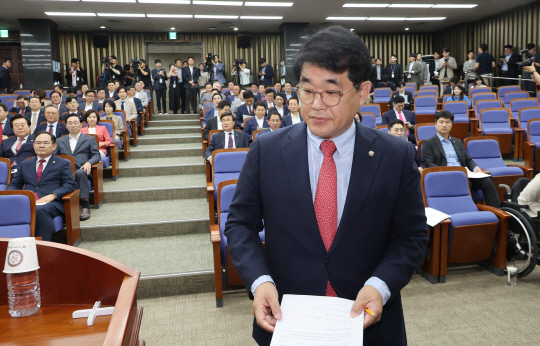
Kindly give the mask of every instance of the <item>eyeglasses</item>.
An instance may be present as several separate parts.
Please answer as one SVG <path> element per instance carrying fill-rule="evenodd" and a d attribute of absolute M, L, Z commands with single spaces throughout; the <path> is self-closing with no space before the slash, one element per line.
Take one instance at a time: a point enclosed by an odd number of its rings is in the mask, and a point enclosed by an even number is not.
<path fill-rule="evenodd" d="M 275 120 L 270 120 L 267 122 L 272 123 L 281 123 L 281 120 L 277 119 L 273 119 Z"/>
<path fill-rule="evenodd" d="M 303 104 L 312 104 L 315 100 L 315 95 L 320 94 L 321 99 L 324 104 L 329 107 L 333 107 L 339 104 L 341 97 L 357 87 L 356 85 L 344 92 L 332 90 L 328 90 L 320 92 L 316 92 L 310 89 L 302 88 L 297 88 L 300 101 Z"/>
<path fill-rule="evenodd" d="M 35 140 L 34 144 L 38 146 L 43 145 L 48 146 L 46 145 L 50 145 L 53 143 L 49 142 L 36 142 Z"/>

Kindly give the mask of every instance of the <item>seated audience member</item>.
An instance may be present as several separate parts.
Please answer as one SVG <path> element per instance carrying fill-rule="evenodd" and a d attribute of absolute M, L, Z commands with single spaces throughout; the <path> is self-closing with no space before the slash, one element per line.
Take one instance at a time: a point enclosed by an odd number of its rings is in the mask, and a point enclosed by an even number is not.
<path fill-rule="evenodd" d="M 85 102 L 80 104 L 78 108 L 78 111 L 86 113 L 87 111 L 91 110 L 95 110 L 99 113 L 103 110 L 102 106 L 95 98 L 95 91 L 91 90 L 86 90 L 86 95 Z"/>
<path fill-rule="evenodd" d="M 1 103 L 0 104 L 0 145 L 2 141 L 2 140 L 6 139 L 9 137 L 14 136 L 14 133 L 12 128 L 11 127 L 10 120 L 13 116 L 7 112 L 7 106 Z"/>
<path fill-rule="evenodd" d="M 266 101 L 266 92 L 267 88 L 266 85 L 265 85 L 261 83 L 258 87 L 258 93 L 260 97 L 260 100 L 258 101 Z"/>
<path fill-rule="evenodd" d="M 89 88 L 88 84 L 84 83 L 81 86 L 81 93 L 76 96 L 82 99 L 86 99 L 86 93 L 89 89 Z"/>
<path fill-rule="evenodd" d="M 138 113 L 135 105 L 133 101 L 127 98 L 127 89 L 124 87 L 120 87 L 118 90 L 119 99 L 115 101 L 116 110 L 121 110 L 125 111 L 126 117 L 126 122 L 129 127 L 129 121 L 130 121 L 136 118 L 138 122 Z"/>
<path fill-rule="evenodd" d="M 259 92 L 259 88 L 257 84 L 256 83 L 252 83 L 250 86 L 250 88 L 254 96 L 255 103 L 257 101 L 261 101 L 262 99 L 262 97 Z"/>
<path fill-rule="evenodd" d="M 232 128 L 234 128 L 235 121 L 232 113 L 228 112 L 224 112 L 221 116 L 221 121 L 224 132 L 214 133 L 207 148 L 204 154 L 205 159 L 211 163 L 212 163 L 212 155 L 213 151 L 218 149 L 241 148 L 245 148 L 249 147 L 249 141 L 250 137 L 240 131 L 236 131 Z"/>
<path fill-rule="evenodd" d="M 292 84 L 289 82 L 285 82 L 284 86 L 284 90 L 282 92 L 283 95 L 286 101 L 287 101 L 292 97 L 297 98 L 297 96 L 296 92 L 292 90 Z"/>
<path fill-rule="evenodd" d="M 214 107 L 210 108 L 208 108 L 205 112 L 203 121 L 202 125 L 205 126 L 207 121 L 213 117 L 214 117 L 218 116 L 219 112 L 218 106 L 221 101 L 223 100 L 221 94 L 216 93 L 212 96 L 212 100 Z M 226 101 L 224 101 L 228 103 L 230 108 L 230 104 Z"/>
<path fill-rule="evenodd" d="M 268 128 L 269 126 L 266 117 L 266 109 L 265 105 L 263 101 L 256 101 L 253 106 L 254 112 L 254 116 L 246 121 L 243 131 L 246 134 L 251 137 L 254 131 L 259 129 Z"/>
<path fill-rule="evenodd" d="M 278 111 L 281 117 L 285 116 L 289 114 L 289 110 L 287 106 L 288 105 L 284 105 L 284 98 L 283 94 L 279 93 L 276 93 L 275 96 L 274 103 L 274 107 L 268 109 L 268 113 L 269 113 L 274 110 Z"/>
<path fill-rule="evenodd" d="M 229 96 L 227 96 L 227 102 L 228 100 L 231 104 L 236 100 L 240 100 L 240 89 L 241 91 L 240 85 L 236 84 L 235 83 L 231 89 L 231 92 Z"/>
<path fill-rule="evenodd" d="M 269 126 L 270 127 L 260 133 L 262 133 L 271 132 L 277 130 L 281 127 L 282 119 L 281 121 L 281 116 L 278 111 L 273 110 L 268 112 L 269 113 L 267 123 L 268 121 Z"/>
<path fill-rule="evenodd" d="M 58 216 L 63 216 L 65 212 L 62 198 L 76 189 L 75 183 L 70 162 L 55 156 L 53 152 L 56 148 L 56 137 L 47 132 L 41 132 L 36 135 L 33 145 L 33 150 L 36 156 L 21 163 L 17 171 L 12 178 L 7 190 L 28 190 L 33 192 L 36 196 L 36 208 L 35 237 L 41 236 L 44 241 L 50 241 L 55 228 L 53 224 L 53 219 Z"/>
<path fill-rule="evenodd" d="M 145 106 L 148 106 L 149 102 L 148 94 L 145 92 L 143 88 L 144 84 L 142 81 L 137 81 L 139 82 L 135 83 L 135 88 L 134 97 L 140 100 L 142 104 L 143 108 Z"/>
<path fill-rule="evenodd" d="M 140 80 L 142 81 L 138 81 L 141 83 L 142 92 L 144 92 L 147 96 L 148 101 L 152 101 L 151 91 L 148 88 L 152 89 L 152 84 L 148 87 L 147 86 L 144 81 Z M 146 89 L 144 88 L 147 87 Z"/>
<path fill-rule="evenodd" d="M 109 81 L 107 84 L 107 88 L 106 97 L 111 98 L 113 98 L 115 101 L 119 99 L 119 97 L 117 91 L 116 86 L 114 81 Z"/>
<path fill-rule="evenodd" d="M 30 112 L 30 108 L 25 100 L 25 96 L 21 95 L 19 95 L 16 100 L 16 101 L 13 106 L 9 111 L 9 112 L 18 114 L 23 115 L 28 112 Z"/>
<path fill-rule="evenodd" d="M 290 98 L 288 101 L 288 106 L 289 114 L 285 115 L 282 119 L 282 126 L 285 127 L 293 125 L 304 121 L 301 116 L 299 112 L 299 102 L 297 98 Z"/>
<path fill-rule="evenodd" d="M 103 119 L 106 120 L 111 120 L 114 122 L 115 126 L 115 140 L 117 141 L 121 141 L 122 133 L 124 129 L 124 122 L 121 117 L 113 113 L 116 109 L 116 105 L 114 101 L 110 100 L 106 100 L 103 106 L 104 108 L 105 113 L 104 117 L 102 114 Z"/>
<path fill-rule="evenodd" d="M 245 104 L 241 105 L 242 106 L 237 107 L 235 115 L 236 120 L 235 121 L 237 127 L 241 128 L 246 118 L 254 115 L 253 104 L 255 99 L 252 90 L 246 90 L 243 95 L 244 100 Z"/>
<path fill-rule="evenodd" d="M 538 218 L 540 210 L 540 175 L 537 174 L 527 185 L 519 195 L 517 200 L 518 204 L 523 205 L 527 205 L 530 207 L 527 209 L 523 209 L 529 216 L 534 218 Z"/>
<path fill-rule="evenodd" d="M 404 110 L 405 106 L 405 101 L 402 96 L 398 96 L 394 98 L 394 109 L 387 112 L 383 114 L 382 119 L 382 125 L 387 125 L 392 121 L 396 119 L 400 119 L 405 125 L 407 133 L 408 139 L 412 143 L 416 144 L 416 140 L 414 135 L 415 129 L 415 125 L 417 124 L 415 115 L 412 111 Z"/>
<path fill-rule="evenodd" d="M 211 99 L 212 91 L 213 91 L 212 84 L 209 82 L 207 82 L 203 90 L 201 90 L 201 93 L 198 108 L 199 111 L 202 110 L 204 102 L 213 100 Z M 220 91 L 216 89 L 216 93 Z"/>
<path fill-rule="evenodd" d="M 394 105 L 396 96 L 402 96 L 405 102 L 405 110 L 410 110 L 412 105 L 414 104 L 414 100 L 413 96 L 411 92 L 406 90 L 405 87 L 405 82 L 403 81 L 399 81 L 397 87 L 397 91 L 393 93 L 391 98 L 389 102 L 391 109 Z"/>
<path fill-rule="evenodd" d="M 39 98 L 40 103 L 40 107 L 44 107 L 52 103 L 46 99 L 47 97 L 46 91 L 42 89 L 37 89 L 35 90 L 34 90 L 33 94 Z"/>
<path fill-rule="evenodd" d="M 233 86 L 234 88 L 234 82 L 228 82 L 227 87 L 229 90 L 230 91 L 226 91 L 223 93 L 227 99 L 230 95 L 231 97 L 232 91 Z"/>
<path fill-rule="evenodd" d="M 68 115 L 70 115 L 74 114 L 78 115 L 81 122 L 83 122 L 85 113 L 78 111 L 79 105 L 80 105 L 78 102 L 76 97 L 70 96 L 69 96 L 66 101 L 66 106 L 67 104 L 68 111 L 61 114 L 60 119 L 60 120 L 65 121 Z"/>
<path fill-rule="evenodd" d="M 69 133 L 67 129 L 65 124 L 59 122 L 59 112 L 57 108 L 52 105 L 45 107 L 44 114 L 46 121 L 45 123 L 42 123 L 37 126 L 34 132 L 34 134 L 41 132 L 47 132 L 53 135 L 57 138 L 59 138 Z"/>
<path fill-rule="evenodd" d="M 117 92 L 118 90 L 121 86 L 121 82 L 119 80 L 115 80 L 114 83 L 114 87 Z"/>
<path fill-rule="evenodd" d="M 78 102 L 79 103 L 83 103 L 85 102 L 83 98 L 79 95 L 76 88 L 72 87 L 68 87 L 66 91 L 68 97 L 75 97 Z M 66 101 L 67 103 L 67 98 Z"/>
<path fill-rule="evenodd" d="M 443 95 L 453 95 L 454 90 L 455 86 L 459 84 L 460 78 L 459 76 L 455 76 L 449 79 L 451 80 L 449 81 L 450 85 L 448 85 L 445 87 Z"/>
<path fill-rule="evenodd" d="M 451 166 L 460 166 L 465 167 L 474 172 L 482 172 L 482 169 L 469 157 L 461 140 L 449 136 L 453 124 L 454 116 L 451 112 L 442 110 L 435 115 L 437 134 L 431 138 L 424 141 L 422 147 L 422 156 L 426 167 Z M 485 178 L 473 178 L 469 179 L 469 184 L 472 190 L 481 190 L 488 205 L 498 208 L 500 207 L 500 201 L 495 186 L 489 177 Z"/>
<path fill-rule="evenodd" d="M 96 110 L 92 110 L 87 111 L 85 115 L 85 120 L 88 126 L 82 128 L 80 133 L 87 134 L 93 134 L 98 136 L 99 140 L 98 146 L 100 151 L 101 158 L 107 157 L 107 149 L 112 142 L 108 131 L 105 126 L 97 125 L 100 119 Z"/>
<path fill-rule="evenodd" d="M 400 119 L 395 119 L 388 124 L 388 133 L 402 139 L 404 138 L 405 125 L 404 124 Z M 415 153 L 415 155 L 414 159 L 420 172 L 425 168 L 425 166 L 422 159 L 421 159 L 419 154 L 414 145 L 410 142 L 408 142 L 410 146 L 411 146 Z"/>
<path fill-rule="evenodd" d="M 63 85 L 59 84 L 55 84 L 53 88 L 53 91 L 55 91 L 59 92 L 62 96 L 62 103 L 65 103 L 67 98 L 67 95 L 64 94 L 64 90 Z"/>
<path fill-rule="evenodd" d="M 271 89 L 267 89 L 265 92 L 265 106 L 267 109 L 274 108 L 275 106 L 274 102 L 276 93 L 275 92 L 275 91 Z"/>
<path fill-rule="evenodd" d="M 355 114 L 355 118 L 360 124 L 362 121 L 362 116 L 360 112 L 358 112 Z"/>
<path fill-rule="evenodd" d="M 276 82 L 274 85 L 274 89 L 276 94 L 281 93 L 282 91 L 282 86 L 280 82 Z"/>
<path fill-rule="evenodd" d="M 221 116 L 224 112 L 230 112 L 230 105 L 228 101 L 220 101 L 217 106 L 218 110 L 218 115 L 214 116 L 207 120 L 206 124 L 204 128 L 203 139 L 206 140 L 208 139 L 209 132 L 213 130 L 223 130 L 222 125 L 220 120 Z"/>
<path fill-rule="evenodd" d="M 452 96 L 449 96 L 445 98 L 445 102 L 456 101 L 466 101 L 468 104 L 469 109 L 472 106 L 471 101 L 465 94 L 465 90 L 461 85 L 457 84 L 456 84 L 454 88 L 454 92 Z"/>
<path fill-rule="evenodd" d="M 96 101 L 101 105 L 103 105 L 103 104 L 106 99 L 106 90 L 103 88 L 98 88 L 97 91 L 97 97 Z"/>
<path fill-rule="evenodd" d="M 236 114 L 236 111 L 238 107 L 245 104 L 244 98 L 244 94 L 245 90 L 240 90 L 238 99 L 235 98 L 231 104 L 231 113 Z"/>
<path fill-rule="evenodd" d="M 387 87 L 391 88 L 392 91 L 396 91 L 396 87 L 394 83 L 391 80 L 390 82 L 390 78 L 388 75 L 384 75 L 382 76 L 382 80 L 381 82 L 377 84 L 376 88 L 387 88 Z"/>
<path fill-rule="evenodd" d="M 129 100 L 133 101 L 136 107 L 136 111 L 139 113 L 144 112 L 145 110 L 141 100 L 135 97 L 135 95 L 136 91 L 134 86 L 128 86 L 127 88 L 126 86 L 127 97 L 125 97 Z"/>
<path fill-rule="evenodd" d="M 34 156 L 35 154 L 33 145 L 34 137 L 31 133 L 30 128 L 31 123 L 29 119 L 20 115 L 15 115 L 9 120 L 15 136 L 2 140 L 0 147 L 0 157 L 4 157 L 10 160 L 12 169 L 17 169 L 20 164 L 29 157 Z"/>
<path fill-rule="evenodd" d="M 91 166 L 100 161 L 101 157 L 99 153 L 98 145 L 94 137 L 86 135 L 81 133 L 82 124 L 78 116 L 70 114 L 66 119 L 66 125 L 70 135 L 57 139 L 57 145 L 56 154 L 67 155 L 73 156 L 75 163 L 75 180 L 80 190 L 80 202 L 82 209 L 80 213 L 80 220 L 82 221 L 90 219 L 89 200 L 89 192 L 88 177 L 92 178 L 91 171 Z"/>
<path fill-rule="evenodd" d="M 471 89 L 476 88 L 486 88 L 488 87 L 484 82 L 483 78 L 479 76 L 478 76 L 476 77 L 475 77 L 473 85 L 471 85 Z"/>
<path fill-rule="evenodd" d="M 34 96 L 30 98 L 29 103 L 30 111 L 24 114 L 26 118 L 30 119 L 31 123 L 31 131 L 35 130 L 36 126 L 42 122 L 46 120 L 43 114 L 43 110 L 41 107 L 41 105 L 39 97 L 35 96 Z"/>
<path fill-rule="evenodd" d="M 68 111 L 68 110 L 65 104 L 62 104 L 62 94 L 56 91 L 52 91 L 50 95 L 51 103 L 50 105 L 56 107 L 59 111 L 60 115 L 61 114 Z"/>

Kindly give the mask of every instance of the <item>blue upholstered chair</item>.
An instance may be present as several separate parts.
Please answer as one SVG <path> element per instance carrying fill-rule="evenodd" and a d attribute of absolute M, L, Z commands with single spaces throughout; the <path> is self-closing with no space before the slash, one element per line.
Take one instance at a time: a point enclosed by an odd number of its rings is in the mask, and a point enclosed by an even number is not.
<path fill-rule="evenodd" d="M 375 129 L 377 125 L 376 123 L 375 116 L 374 114 L 370 113 L 361 113 L 362 115 L 362 125 Z"/>
<path fill-rule="evenodd" d="M 448 236 L 441 236 L 441 247 L 440 282 L 446 282 L 447 264 L 459 264 L 483 262 L 481 266 L 498 275 L 504 275 L 504 269 L 506 265 L 506 245 L 509 215 L 501 210 L 485 205 L 475 205 L 470 193 L 466 169 L 462 167 L 436 167 L 423 170 L 421 184 L 425 206 L 430 207 L 450 215 L 451 223 L 448 228 Z"/>
<path fill-rule="evenodd" d="M 513 99 L 510 104 L 511 113 L 513 118 L 518 119 L 520 109 L 525 108 L 538 107 L 538 100 L 535 98 L 526 98 L 524 99 Z"/>
<path fill-rule="evenodd" d="M 392 89 L 390 88 L 375 88 L 374 91 L 373 103 L 388 103 L 390 100 L 392 93 Z"/>
<path fill-rule="evenodd" d="M 371 113 L 375 115 L 376 126 L 377 125 L 378 126 L 382 124 L 382 117 L 381 108 L 379 104 L 370 104 L 368 105 L 363 105 L 359 107 L 359 111 L 361 114 L 366 113 Z"/>
<path fill-rule="evenodd" d="M 417 92 L 416 96 L 433 96 L 438 97 L 437 90 L 433 89 L 421 89 Z"/>
<path fill-rule="evenodd" d="M 517 91 L 521 91 L 521 87 L 518 85 L 514 85 L 510 86 L 503 86 L 499 87 L 498 92 L 498 97 L 500 100 L 504 100 L 504 97 L 505 93 L 510 92 Z"/>
<path fill-rule="evenodd" d="M 469 89 L 469 97 L 471 100 L 472 102 L 473 97 L 476 95 L 484 93 L 490 93 L 492 92 L 491 88 L 472 88 L 474 89 Z"/>
<path fill-rule="evenodd" d="M 18 90 L 13 92 L 15 93 L 13 94 L 25 96 L 31 93 L 31 91 L 29 90 Z"/>
<path fill-rule="evenodd" d="M 7 99 L 5 104 L 8 109 L 8 111 L 12 109 L 13 108 L 16 101 L 16 98 L 10 98 L 12 99 Z"/>
<path fill-rule="evenodd" d="M 0 103 L 6 104 L 8 99 L 16 99 L 18 95 L 14 94 L 0 94 Z M 9 109 L 8 110 L 9 112 Z"/>
<path fill-rule="evenodd" d="M 415 91 L 417 90 L 417 86 L 416 83 L 409 82 L 405 84 L 406 87 L 410 87 L 414 89 Z"/>
<path fill-rule="evenodd" d="M 540 160 L 538 160 L 538 151 L 540 148 L 540 119 L 530 119 L 527 124 L 527 135 L 523 145 L 524 149 L 524 156 L 525 166 L 532 168 L 536 171 L 540 171 Z"/>
<path fill-rule="evenodd" d="M 470 131 L 474 132 L 475 136 L 494 136 L 498 138 L 502 154 L 508 154 L 512 152 L 512 146 L 514 143 L 514 156 L 517 160 L 519 156 L 520 142 L 523 135 L 523 130 L 519 128 L 512 128 L 510 110 L 506 108 L 500 108 L 496 109 L 485 109 L 481 111 L 478 126 L 473 120 L 473 123 L 476 127 L 476 131 Z"/>
<path fill-rule="evenodd" d="M 524 129 L 524 138 L 528 137 L 527 136 L 527 125 L 529 121 L 529 120 L 536 119 L 540 120 L 540 107 L 528 107 L 526 108 L 521 108 L 519 111 L 517 119 L 518 121 L 518 125 L 519 127 Z"/>
<path fill-rule="evenodd" d="M 430 138 L 436 135 L 437 133 L 435 123 L 426 123 L 422 124 L 417 124 L 415 128 L 415 132 L 416 142 L 422 141 Z"/>
<path fill-rule="evenodd" d="M 11 164 L 10 160 L 6 158 L 0 157 L 0 191 L 4 191 L 7 190 L 7 185 L 9 184 L 11 176 Z"/>
<path fill-rule="evenodd" d="M 511 92 L 506 92 L 504 95 L 504 106 L 509 109 L 510 109 L 511 105 L 511 101 L 515 99 L 520 99 L 529 98 L 529 93 L 526 91 L 509 91 Z"/>
<path fill-rule="evenodd" d="M 430 123 L 434 122 L 434 117 L 437 112 L 437 102 L 438 98 L 435 96 L 416 96 L 414 104 L 414 112 L 416 116 L 417 123 Z"/>
<path fill-rule="evenodd" d="M 468 114 L 468 103 L 465 101 L 452 101 L 443 103 L 443 110 L 447 110 L 454 114 L 454 119 L 452 129 L 450 133 L 451 136 L 462 140 L 468 137 L 469 131 L 469 124 L 470 120 Z"/>
<path fill-rule="evenodd" d="M 424 85 L 420 87 L 419 91 L 431 90 L 435 90 L 436 92 L 436 96 L 439 96 L 439 86 L 437 85 Z"/>
<path fill-rule="evenodd" d="M 0 218 L 0 238 L 8 238 L 31 237 L 35 237 L 35 225 L 36 209 L 34 192 L 23 190 L 12 190 L 10 191 L 0 191 L 0 210 L 2 214 Z"/>
<path fill-rule="evenodd" d="M 406 85 L 405 90 L 411 92 L 411 93 L 414 99 L 415 96 L 416 98 L 416 88 L 409 85 Z M 406 83 L 409 84 L 411 83 Z M 415 84 L 414 82 L 413 84 Z"/>
<path fill-rule="evenodd" d="M 478 100 L 475 106 L 473 106 L 474 112 L 474 116 L 478 117 L 480 113 L 483 109 L 494 108 L 504 108 L 504 103 L 500 100 L 494 100 L 490 99 L 492 100 Z"/>
<path fill-rule="evenodd" d="M 103 162 L 103 169 L 111 167 L 112 175 L 114 181 L 116 181 L 119 175 L 119 152 L 118 154 L 119 146 L 119 142 L 115 140 L 115 135 L 114 123 L 113 121 L 103 120 L 100 119 L 99 126 L 105 126 L 111 138 L 111 143 L 107 149 L 107 156 L 103 157 L 100 161 Z M 99 143 L 99 139 L 97 135 L 93 135 L 98 143 Z M 84 126 L 85 127 L 89 126 L 86 123 Z"/>
<path fill-rule="evenodd" d="M 100 124 L 106 126 L 110 136 L 113 141 L 118 144 L 117 153 L 119 149 L 123 149 L 124 155 L 124 161 L 130 160 L 131 156 L 129 138 L 126 131 L 125 114 L 122 112 L 114 112 L 114 114 L 120 116 L 124 124 L 124 131 L 123 129 L 120 141 L 116 141 L 116 129 L 113 121 L 104 119 L 105 113 L 103 110 L 100 114 Z M 117 155 L 116 153 L 113 155 Z"/>
<path fill-rule="evenodd" d="M 475 108 L 477 103 L 480 101 L 489 100 L 497 100 L 496 94 L 491 92 L 484 92 L 482 93 L 477 93 L 473 95 L 471 100 L 472 102 L 472 107 Z M 471 91 L 481 90 L 487 88 L 479 88 L 478 89 L 474 89 Z"/>

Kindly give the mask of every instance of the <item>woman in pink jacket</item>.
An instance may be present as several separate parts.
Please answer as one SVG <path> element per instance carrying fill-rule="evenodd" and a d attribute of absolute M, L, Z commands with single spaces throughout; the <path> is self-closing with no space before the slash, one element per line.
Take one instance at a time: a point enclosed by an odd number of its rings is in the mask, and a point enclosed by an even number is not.
<path fill-rule="evenodd" d="M 105 126 L 97 125 L 100 119 L 96 110 L 88 110 L 85 115 L 85 120 L 88 126 L 81 129 L 82 134 L 93 134 L 98 136 L 99 140 L 98 145 L 100 152 L 101 157 L 103 158 L 107 156 L 107 149 L 111 142 L 111 138 Z"/>

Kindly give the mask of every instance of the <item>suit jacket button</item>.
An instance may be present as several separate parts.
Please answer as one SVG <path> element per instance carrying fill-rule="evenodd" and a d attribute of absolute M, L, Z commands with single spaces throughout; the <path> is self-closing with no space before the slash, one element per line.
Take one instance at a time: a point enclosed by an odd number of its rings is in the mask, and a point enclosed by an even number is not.
<path fill-rule="evenodd" d="M 324 261 L 326 267 L 330 267 L 330 260 L 328 259 L 326 259 L 325 262 Z"/>

